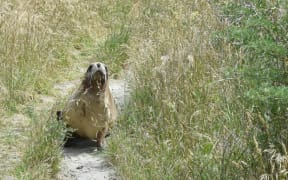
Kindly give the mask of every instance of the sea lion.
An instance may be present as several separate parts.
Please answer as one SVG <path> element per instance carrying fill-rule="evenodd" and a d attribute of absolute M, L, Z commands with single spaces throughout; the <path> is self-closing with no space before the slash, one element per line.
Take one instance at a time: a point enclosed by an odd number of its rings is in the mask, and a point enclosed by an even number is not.
<path fill-rule="evenodd" d="M 63 119 L 67 124 L 71 128 L 75 129 L 75 133 L 82 137 L 84 137 L 97 140 L 97 147 L 101 148 L 104 142 L 105 137 L 108 133 L 108 130 L 112 128 L 115 123 L 117 116 L 117 109 L 109 87 L 109 80 L 108 69 L 106 65 L 100 62 L 96 62 L 89 65 L 84 77 L 80 86 L 76 91 L 69 99 L 67 103 L 62 112 L 57 112 L 58 119 Z"/>

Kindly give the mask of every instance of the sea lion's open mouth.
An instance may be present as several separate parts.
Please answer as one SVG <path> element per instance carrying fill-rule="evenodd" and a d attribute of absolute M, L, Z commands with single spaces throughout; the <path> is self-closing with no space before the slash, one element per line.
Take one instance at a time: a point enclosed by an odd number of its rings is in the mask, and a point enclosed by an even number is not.
<path fill-rule="evenodd" d="M 105 74 L 101 71 L 96 71 L 93 77 L 93 81 L 97 88 L 98 89 L 103 89 L 105 84 Z"/>

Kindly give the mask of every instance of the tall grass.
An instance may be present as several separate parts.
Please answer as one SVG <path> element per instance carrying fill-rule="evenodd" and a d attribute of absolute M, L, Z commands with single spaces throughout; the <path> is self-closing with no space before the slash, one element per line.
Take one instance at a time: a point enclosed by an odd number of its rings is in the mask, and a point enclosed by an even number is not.
<path fill-rule="evenodd" d="M 51 1 L 42 1 L 31 0 L 27 1 L 1 1 L 1 20 L 0 37 L 1 43 L 0 47 L 1 55 L 0 59 L 1 63 L 1 84 L 3 85 L 1 98 L 4 106 L 8 109 L 15 109 L 15 104 L 26 102 L 33 98 L 34 93 L 47 94 L 53 80 L 53 75 L 62 68 L 68 65 L 73 59 L 69 53 L 75 45 L 76 39 L 91 38 L 92 35 L 97 36 L 101 28 L 99 21 L 92 21 L 98 17 L 94 14 L 96 8 L 93 9 L 93 3 L 89 2 Z M 93 28 L 93 34 L 90 33 Z"/>
<path fill-rule="evenodd" d="M 109 142 L 108 150 L 121 175 L 126 179 L 266 179 L 287 178 L 287 13 L 287 4 L 283 1 L 217 1 L 177 0 L 139 1 L 130 0 L 120 1 L 74 1 L 56 0 L 41 1 L 31 0 L 25 1 L 0 1 L 0 68 L 0 105 L 6 109 L 0 112 L 5 117 L 15 111 L 25 114 L 30 120 L 27 126 L 23 126 L 27 132 L 20 132 L 21 138 L 8 138 L 0 141 L 7 147 L 23 145 L 17 154 L 22 154 L 20 162 L 11 174 L 20 179 L 50 179 L 57 172 L 61 151 L 61 140 L 65 132 L 63 125 L 52 120 L 49 111 L 37 112 L 33 107 L 37 106 L 36 94 L 49 94 L 53 83 L 64 74 L 69 74 L 74 63 L 78 65 L 85 61 L 103 61 L 111 67 L 112 74 L 118 72 L 128 64 L 132 70 L 131 83 L 132 89 L 131 98 Z M 2 118 L 0 122 L 0 128 L 13 133 L 13 127 Z"/>
<path fill-rule="evenodd" d="M 139 2 L 132 12 L 137 14 L 131 17 L 131 27 L 133 35 L 131 45 L 128 53 L 130 62 L 136 63 L 133 67 L 135 74 L 134 81 L 135 85 L 130 104 L 120 121 L 120 127 L 110 145 L 111 150 L 116 162 L 124 176 L 129 179 L 153 179 L 198 178 L 208 178 L 219 177 L 221 173 L 221 167 L 228 166 L 219 164 L 222 157 L 222 153 L 229 145 L 224 144 L 224 130 L 223 125 L 226 120 L 221 118 L 224 114 L 221 104 L 223 91 L 221 77 L 221 69 L 225 59 L 214 47 L 210 38 L 212 30 L 221 29 L 221 24 L 217 21 L 213 9 L 209 3 L 205 2 L 183 1 L 179 2 L 175 1 L 162 1 L 152 2 Z"/>
<path fill-rule="evenodd" d="M 285 178 L 287 174 L 287 137 L 286 96 L 286 66 L 281 66 L 286 58 L 286 16 L 272 16 L 278 13 L 279 7 L 276 2 L 271 1 L 233 2 L 228 1 L 224 3 L 197 1 L 163 1 L 139 1 L 133 5 L 129 15 L 131 33 L 130 38 L 130 45 L 127 52 L 134 74 L 132 78 L 133 90 L 128 107 L 120 119 L 118 128 L 109 142 L 110 153 L 121 174 L 127 179 L 222 179 Z"/>
<path fill-rule="evenodd" d="M 23 143 L 23 157 L 21 157 L 21 160 L 14 170 L 13 175 L 19 179 L 49 179 L 55 175 L 59 170 L 62 152 L 62 148 L 64 140 L 66 133 L 65 124 L 61 121 L 59 122 L 55 121 L 56 117 L 55 111 L 52 111 L 54 115 L 51 115 L 45 111 L 41 111 L 36 113 L 34 107 L 28 107 L 26 110 L 30 118 L 29 127 L 26 128 L 24 135 L 28 138 L 25 145 Z"/>
<path fill-rule="evenodd" d="M 288 24 L 287 5 L 284 1 L 252 1 L 250 2 L 230 2 L 223 7 L 224 15 L 230 25 L 228 26 L 226 39 L 232 44 L 236 51 L 233 62 L 237 64 L 234 68 L 234 72 L 229 71 L 231 75 L 238 78 L 241 83 L 237 86 L 240 90 L 241 99 L 247 115 L 244 119 L 249 120 L 250 138 L 248 136 L 247 141 L 250 145 L 251 155 L 247 166 L 254 170 L 255 175 L 262 178 L 287 178 L 287 147 L 288 143 L 287 138 L 287 101 L 288 97 L 287 80 L 287 65 L 286 61 L 288 54 L 287 45 L 287 28 Z"/>
<path fill-rule="evenodd" d="M 95 49 L 93 58 L 103 61 L 109 65 L 109 71 L 113 72 L 114 77 L 117 77 L 119 73 L 125 65 L 128 58 L 127 49 L 129 42 L 130 33 L 128 17 L 133 4 L 133 0 L 117 1 L 107 0 L 109 1 L 97 1 L 97 7 L 98 13 L 102 20 L 104 25 L 108 30 L 108 34 L 102 42 L 98 44 L 98 48 Z"/>
<path fill-rule="evenodd" d="M 51 114 L 55 114 L 54 110 L 50 110 L 47 105 L 41 109 L 38 97 L 41 95 L 53 95 L 52 86 L 58 81 L 62 81 L 69 78 L 71 71 L 75 70 L 74 66 L 78 66 L 82 65 L 84 61 L 88 63 L 88 58 L 92 56 L 99 40 L 108 34 L 106 29 L 103 25 L 101 17 L 97 13 L 98 5 L 94 1 L 32 0 L 25 1 L 15 0 L 10 0 L 6 1 L 0 1 L 0 94 L 1 117 L 0 119 L 1 139 L 0 164 L 7 164 L 7 166 L 1 166 L 0 180 L 5 175 L 13 176 L 20 179 L 50 179 L 58 171 L 61 154 L 61 146 L 65 129 L 62 124 L 59 124 Z M 23 114 L 21 119 L 14 120 L 14 113 Z M 10 119 L 16 122 L 8 122 Z M 16 163 L 13 159 L 17 159 Z"/>

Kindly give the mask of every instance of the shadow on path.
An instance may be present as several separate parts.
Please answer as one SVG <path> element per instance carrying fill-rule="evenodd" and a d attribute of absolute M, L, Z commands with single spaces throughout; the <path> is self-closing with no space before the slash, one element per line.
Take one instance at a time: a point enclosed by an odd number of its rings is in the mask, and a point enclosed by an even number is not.
<path fill-rule="evenodd" d="M 115 168 L 110 162 L 105 153 L 105 146 L 103 151 L 97 150 L 96 141 L 90 140 L 86 138 L 76 137 L 73 136 L 72 138 L 68 139 L 63 150 L 63 158 L 61 164 L 60 171 L 57 176 L 57 179 L 62 180 L 112 180 L 121 179 L 117 174 Z M 110 80 L 110 88 L 117 105 L 119 112 L 123 111 L 124 108 L 129 98 L 129 94 L 130 90 L 124 80 Z"/>

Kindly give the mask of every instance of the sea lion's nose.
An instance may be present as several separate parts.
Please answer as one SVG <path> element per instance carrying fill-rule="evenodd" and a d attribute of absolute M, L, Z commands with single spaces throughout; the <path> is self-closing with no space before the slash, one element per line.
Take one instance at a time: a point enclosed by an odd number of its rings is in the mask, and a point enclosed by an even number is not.
<path fill-rule="evenodd" d="M 97 63 L 97 68 L 100 68 L 101 64 L 99 63 Z"/>

